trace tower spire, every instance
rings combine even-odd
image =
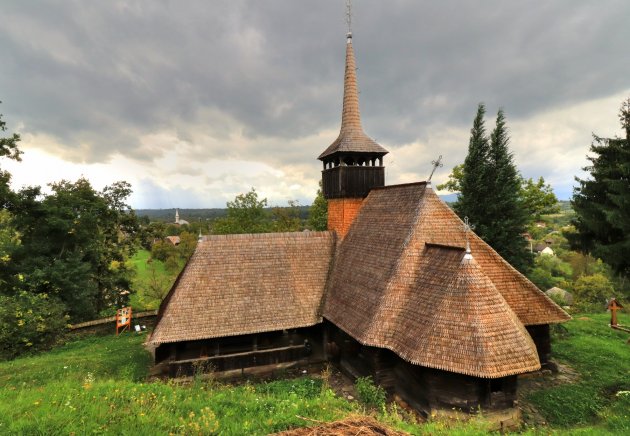
[[[328,229],[336,231],[342,239],[345,235],[361,207],[363,200],[373,188],[384,186],[385,178],[383,156],[389,152],[364,133],[360,116],[355,57],[353,48],[352,29],[352,0],[346,0],[346,21],[347,27],[343,103],[340,132],[336,140],[317,158],[323,162],[322,181],[323,196],[328,200]]]
[[[362,153],[364,158],[378,159],[382,166],[382,157],[389,152],[364,133],[361,122],[359,106],[359,95],[357,83],[355,55],[354,56],[352,33],[352,5],[351,0],[346,0],[346,21],[348,31],[346,35],[346,48],[342,118],[340,133],[338,138],[317,158],[325,162],[330,159],[341,162],[345,156],[339,154],[356,153]]]

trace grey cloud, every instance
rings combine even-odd
[[[342,1],[269,0],[264,2],[226,0],[174,2],[3,2],[3,13],[10,24],[0,28],[0,50],[3,54],[0,85],[7,121],[24,121],[27,132],[54,135],[67,149],[70,157],[80,149],[84,154],[74,159],[103,162],[116,152],[144,161],[160,156],[163,150],[140,145],[138,137],[163,130],[174,130],[181,140],[193,143],[201,136],[212,135],[218,142],[206,151],[208,156],[259,160],[283,164],[304,163],[322,150],[296,150],[296,140],[339,126],[345,45]],[[503,105],[512,121],[538,112],[613,94],[628,87],[630,29],[626,25],[630,4],[624,0],[600,2],[558,0],[553,2],[515,1],[394,1],[364,0],[355,4],[354,30],[362,111],[367,132],[392,151],[404,143],[428,140],[428,126],[438,122],[463,128],[471,123],[477,103],[484,100],[492,111]],[[248,147],[227,149],[222,145],[238,127],[250,141]],[[260,141],[268,145],[264,151],[256,146]],[[324,149],[334,137],[320,145]]]

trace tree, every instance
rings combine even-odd
[[[551,185],[545,183],[545,179],[541,176],[535,183],[532,178],[527,179],[521,178],[521,184],[520,193],[522,204],[526,211],[530,222],[540,220],[542,214],[551,214],[559,212],[558,200],[553,191]]]
[[[22,152],[18,149],[18,144],[21,138],[19,134],[13,133],[12,135],[5,137],[0,136],[0,158],[5,157],[12,160],[21,161],[21,156]],[[14,195],[10,188],[11,174],[7,171],[0,169],[0,207],[5,208],[11,206]],[[7,131],[6,122],[2,120],[2,114],[0,114],[0,133]]]
[[[179,257],[185,262],[189,259],[195,250],[197,243],[197,238],[194,234],[184,231],[180,235],[180,243],[177,247],[177,251],[179,252]]]
[[[264,210],[268,203],[266,197],[259,201],[256,189],[252,188],[248,193],[237,195],[233,201],[227,202],[227,216],[223,218],[218,218],[213,227],[213,233],[218,234],[260,233],[271,231],[271,224],[268,213]]]
[[[288,207],[274,207],[272,210],[272,230],[275,232],[294,232],[302,230],[302,221],[300,218],[299,202],[296,200],[288,200]]]
[[[486,185],[489,149],[489,141],[486,134],[484,122],[485,106],[481,102],[478,107],[471,131],[467,156],[463,165],[463,173],[459,198],[454,205],[454,209],[460,217],[467,217],[476,227],[476,233],[482,237],[486,234],[489,221],[486,210],[486,206],[489,193]]]
[[[22,152],[18,149],[18,144],[21,139],[19,134],[14,133],[10,136],[6,137],[0,137],[0,157],[6,157],[15,160],[20,161]],[[0,114],[0,131],[4,133],[7,129],[6,126],[6,122],[2,120],[2,114]]]
[[[608,278],[602,274],[597,273],[595,274],[581,277],[575,282],[574,289],[576,300],[582,303],[598,304],[603,308],[608,299],[614,296],[614,289],[612,284]]]
[[[519,175],[520,181],[519,197],[520,196],[522,205],[527,212],[528,222],[530,224],[540,219],[541,215],[551,214],[559,212],[560,208],[557,197],[556,197],[550,184],[546,183],[542,175],[536,182],[532,178],[526,179]],[[461,182],[464,176],[464,164],[454,166],[445,183],[437,185],[437,190],[444,190],[457,193],[461,192]]]
[[[485,204],[488,222],[485,231],[484,238],[503,258],[520,271],[526,271],[531,265],[531,254],[525,250],[525,242],[521,235],[526,231],[527,219],[526,212],[522,205],[520,176],[513,162],[513,157],[508,148],[509,138],[503,110],[501,109],[497,112],[496,126],[491,134],[487,168],[485,174],[485,184],[489,189]]]
[[[485,108],[483,104],[479,104],[470,137],[468,152],[461,171],[454,169],[452,187],[461,187],[460,196],[453,207],[460,217],[467,217],[475,226],[475,232],[511,264],[521,271],[527,271],[531,262],[531,255],[525,249],[525,241],[521,236],[526,230],[527,216],[521,202],[521,188],[520,177],[514,164],[512,154],[508,151],[509,139],[503,110],[498,111],[495,127],[488,138],[485,132],[484,120]],[[461,174],[461,182],[457,183],[458,174]]]
[[[542,290],[547,290],[553,287],[559,287],[565,289],[570,288],[570,283],[573,273],[571,265],[563,261],[558,257],[550,255],[538,255],[534,261],[534,266],[527,274],[528,278]]]
[[[44,350],[53,346],[59,337],[63,335],[66,328],[68,318],[65,314],[66,307],[56,299],[45,294],[32,294],[23,290],[11,296],[0,295],[0,359],[11,359],[25,352],[37,350]]]
[[[451,172],[448,177],[448,180],[444,183],[436,186],[437,190],[446,190],[450,192],[461,192],[461,183],[463,179],[464,175],[464,167],[463,163],[458,165],[454,166]]]
[[[60,299],[68,308],[71,316],[76,321],[96,316],[99,312],[120,302],[121,292],[129,289],[131,274],[125,262],[134,251],[136,246],[137,221],[133,212],[124,202],[132,191],[126,182],[118,182],[97,193],[86,179],[82,178],[73,183],[66,181],[51,184],[52,194],[42,196],[40,188],[26,188],[18,193],[15,211],[17,217],[15,226],[21,237],[21,245],[17,248],[11,267],[15,274],[23,274],[24,282],[13,288],[23,288],[35,294],[47,294]]]
[[[156,266],[156,261],[150,260],[147,267],[147,278],[146,283],[143,283],[143,295],[149,300],[142,302],[148,307],[157,307],[168,293],[170,286],[170,281],[167,276],[159,272]]]
[[[316,231],[323,231],[327,230],[328,226],[327,213],[328,209],[327,205],[327,201],[323,195],[321,187],[321,180],[320,183],[320,187],[318,188],[316,196],[309,210],[309,214],[308,223],[309,228]]]
[[[627,138],[604,138],[594,135],[590,150],[592,156],[587,157],[591,164],[583,169],[590,173],[590,179],[575,179],[580,184],[575,188],[571,203],[576,213],[574,224],[577,232],[569,236],[573,248],[601,259],[612,266],[616,273],[627,277],[630,273],[630,97],[621,104],[619,118]]]

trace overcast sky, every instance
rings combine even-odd
[[[132,206],[139,208],[183,208],[222,207],[237,194],[254,187],[273,205],[282,205],[292,198],[309,205],[315,195],[322,165],[315,158],[337,137],[341,111],[346,28],[344,0],[58,1],[0,1],[2,20],[0,31],[0,109],[10,130],[22,134],[23,163],[1,162],[14,176],[14,188],[86,176],[98,188],[121,179],[133,184]],[[366,132],[391,152],[385,159],[387,184],[424,180],[430,172],[431,161],[443,154],[444,165],[433,178],[437,182],[445,181],[451,168],[463,161],[477,104],[484,101],[488,111],[487,128],[491,129],[498,107],[505,108],[515,160],[524,177],[545,177],[562,200],[570,197],[575,175],[581,175],[593,132],[603,136],[622,135],[617,115],[621,102],[630,95],[630,2],[626,0],[472,1],[354,0],[353,28],[363,122]]]

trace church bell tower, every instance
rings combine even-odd
[[[343,106],[341,128],[338,138],[317,158],[323,162],[322,181],[323,195],[328,201],[328,230],[335,230],[343,239],[359,210],[364,199],[372,188],[384,186],[385,182],[383,160],[383,156],[389,152],[364,133],[360,117],[355,61],[350,24],[350,10],[348,16],[348,31],[347,35]]]

